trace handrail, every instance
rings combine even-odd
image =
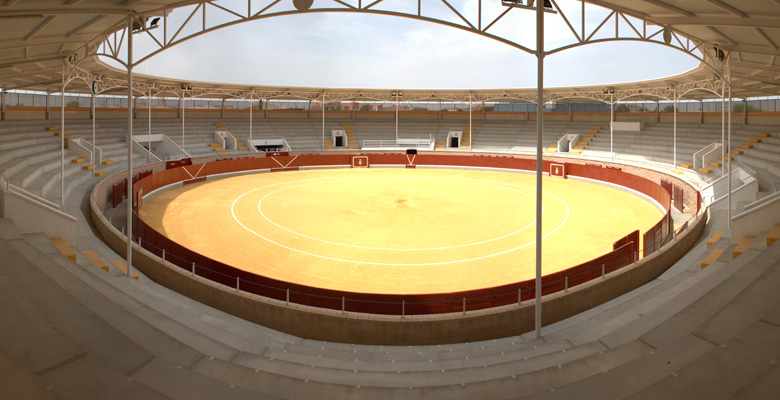
[[[18,186],[11,184],[9,179],[5,176],[4,172],[0,171],[0,182],[5,182],[4,189],[7,192],[12,192],[27,198],[32,201],[40,203],[42,205],[64,214],[70,216],[69,214],[62,212],[61,206],[50,201],[42,197],[36,195]]]
[[[780,197],[780,190],[768,196],[748,204],[744,208],[743,214],[755,208],[759,207],[776,199]]]

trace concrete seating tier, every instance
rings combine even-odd
[[[143,276],[137,281],[128,278],[109,262],[96,264],[83,254],[87,250],[107,261],[119,257],[88,233],[69,246],[77,255],[77,263],[67,258],[43,234],[20,235],[9,220],[0,219],[0,249],[10,262],[0,265],[4,286],[0,294],[6,315],[17,322],[13,331],[0,327],[3,372],[14,374],[13,395],[21,398],[48,391],[60,399],[125,396],[147,398],[300,398],[311,397],[376,399],[409,398],[604,398],[659,398],[673,392],[685,397],[728,398],[772,398],[780,389],[773,361],[780,352],[780,294],[775,289],[780,282],[780,246],[766,247],[761,235],[734,261],[729,255],[736,245],[723,235],[714,245],[727,251],[704,270],[697,265],[707,252],[706,241],[724,221],[718,215],[692,251],[659,278],[638,289],[584,313],[544,328],[540,339],[530,334],[481,342],[424,346],[369,346],[304,340],[229,316],[156,285]],[[88,376],[90,385],[75,384]]]

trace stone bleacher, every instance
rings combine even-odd
[[[0,309],[5,323],[0,324],[0,392],[7,398],[116,398],[173,399],[335,398],[344,399],[489,398],[493,399],[652,398],[763,399],[780,395],[780,244],[767,240],[777,228],[770,225],[733,259],[738,244],[727,235],[713,236],[725,230],[726,212],[716,211],[697,245],[664,274],[643,287],[569,319],[544,327],[539,340],[532,333],[482,342],[425,346],[371,346],[321,342],[297,338],[224,314],[153,283],[141,274],[138,281],[126,278],[113,262],[122,259],[96,237],[81,214],[80,205],[96,179],[79,164],[67,163],[67,212],[79,217],[77,241],[71,246],[77,261],[66,258],[44,234],[20,234],[10,219],[0,219]],[[50,122],[0,123],[0,170],[14,183],[51,200],[58,199],[59,139],[44,127],[55,125]],[[475,151],[518,149],[536,151],[536,124],[478,121],[473,146]],[[286,138],[295,150],[320,150],[322,143],[321,121],[268,120],[253,123],[253,138]],[[621,132],[619,153],[670,163],[671,126],[648,124],[646,131],[632,138]],[[116,164],[104,168],[121,168],[126,163],[125,120],[99,122],[97,143]],[[678,161],[711,142],[711,127],[678,127]],[[751,166],[762,161],[766,172],[774,174],[777,139],[765,137],[761,144],[734,158]],[[403,138],[433,133],[439,141],[450,130],[463,130],[463,122],[440,121],[433,124],[402,122]],[[357,140],[395,138],[395,122],[350,121]],[[209,152],[207,137],[213,141],[214,121],[194,121],[186,139],[195,155]],[[590,130],[592,123],[546,123],[544,148],[556,143],[564,130]],[[582,155],[609,152],[609,130],[602,129]],[[69,135],[91,141],[91,122],[67,122]],[[180,134],[180,121],[152,125],[153,133]],[[224,122],[242,142],[248,139],[248,123]],[[736,143],[747,143],[760,129],[739,129],[731,135]],[[700,264],[715,248],[724,251],[703,269]],[[326,121],[326,135],[346,121]],[[139,121],[133,131],[146,135],[146,126]],[[146,162],[143,153],[134,163]]]
[[[73,261],[61,253],[44,234],[20,234],[9,220],[0,218],[0,247],[7,262],[0,264],[0,304],[6,321],[14,321],[14,329],[0,329],[0,366],[5,380],[4,393],[14,399],[48,395],[58,398],[219,398],[223,399],[324,397],[365,399],[418,398],[561,398],[773,398],[780,390],[777,359],[780,354],[780,291],[780,244],[767,248],[761,236],[737,259],[732,259],[730,238],[723,236],[714,244],[729,250],[703,270],[697,263],[708,253],[705,240],[718,225],[710,227],[695,248],[663,275],[643,287],[579,315],[544,328],[540,340],[533,333],[482,342],[421,346],[369,346],[305,340],[258,326],[207,307],[160,286],[141,276],[138,282],[127,278],[112,265],[107,272],[83,253],[95,249],[102,260],[121,259],[89,234],[82,235],[72,248],[78,260]]]

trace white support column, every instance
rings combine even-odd
[[[251,143],[253,132],[253,102],[252,97],[250,94],[249,109],[249,143],[246,144],[251,147]]]
[[[614,122],[615,118],[614,107],[614,94],[610,94],[610,157],[611,161],[614,161],[613,138],[614,134]]]
[[[398,96],[396,96],[395,123],[395,132],[396,146],[398,141],[399,135],[398,131],[399,119],[399,100]]]
[[[132,260],[133,226],[132,222],[133,212],[133,183],[132,179],[133,173],[133,162],[132,158],[133,154],[133,86],[133,45],[132,22],[132,17],[127,17],[127,35],[128,39],[127,48],[127,53],[128,113],[127,152],[127,203],[126,216],[127,252],[126,256],[127,266],[127,277],[132,276]]]
[[[186,107],[185,106],[185,102],[184,93],[182,92],[181,104],[182,126],[182,149],[184,149],[185,141],[185,111]]]
[[[325,106],[326,106],[324,93],[323,95],[322,100],[322,145],[323,151],[325,148]]]
[[[673,165],[674,171],[678,169],[676,159],[677,154],[676,147],[677,143],[676,139],[677,131],[677,99],[676,88],[673,94],[673,110],[674,114],[673,131]]]
[[[541,313],[542,255],[542,169],[543,163],[542,156],[544,116],[543,108],[544,104],[544,26],[544,13],[543,11],[544,1],[538,1],[536,10],[537,24],[536,30],[537,42],[537,48],[536,53],[538,65],[537,78],[537,130],[536,175],[536,233],[535,238],[536,242],[535,289],[535,330],[537,339],[541,337],[541,323],[542,315]]]
[[[151,118],[152,108],[151,103],[152,99],[151,96],[152,90],[150,86],[149,90],[148,105],[148,158],[147,163],[151,163]],[[147,75],[148,73],[148,61],[147,63]]]
[[[96,153],[96,108],[95,104],[96,100],[94,92],[91,96],[92,125],[92,144],[91,165],[93,166],[93,170],[95,170],[102,160],[95,161]]]
[[[728,192],[727,196],[728,210],[727,229],[731,230],[732,206],[732,201],[731,197],[732,191],[732,165],[731,161],[732,157],[731,148],[731,136],[732,114],[732,97],[731,66],[730,57],[729,55],[728,68],[728,119],[727,136],[728,134],[727,154],[728,158],[727,163],[728,179],[727,177],[728,185]]]
[[[66,135],[65,128],[65,105],[66,73],[66,61],[63,61],[62,78],[61,105],[61,124],[60,129],[61,159],[60,192],[61,198],[60,205],[62,210],[64,211],[65,194],[64,191],[64,167],[65,163],[64,159],[65,145],[65,139]]]
[[[473,152],[473,135],[472,114],[472,108],[471,93],[469,93],[469,138],[470,146],[469,150]]]
[[[726,83],[725,78],[722,81],[722,89],[721,94],[722,102],[721,106],[722,110],[722,126],[721,149],[722,154],[721,159],[721,175],[725,174],[726,162],[726,155],[725,148],[726,150],[725,135],[726,123],[725,119],[726,111],[725,109],[726,105],[725,100],[726,96]]]

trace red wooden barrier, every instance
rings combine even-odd
[[[404,295],[355,293],[307,286],[285,282],[247,272],[211,259],[175,243],[149,226],[135,214],[135,234],[142,239],[142,246],[160,257],[165,250],[166,260],[188,271],[193,271],[193,261],[196,274],[227,286],[236,287],[236,277],[241,278],[240,290],[284,301],[290,289],[290,301],[300,304],[341,310],[343,297],[346,310],[382,314],[430,314],[462,311],[465,297],[467,311],[509,304],[518,302],[518,290],[522,301],[534,298],[535,280],[530,280],[488,288],[448,293]],[[167,170],[151,175],[145,173],[134,187],[134,193],[146,193],[175,182],[201,180],[212,174],[255,169],[288,170],[310,165],[351,165],[351,154],[327,154],[292,156],[281,154],[272,156],[244,159],[224,160],[186,169],[189,159],[166,164]],[[542,280],[542,294],[548,294],[581,284],[628,265],[634,261],[634,254],[639,246],[639,231],[635,231],[614,243],[613,251],[590,261],[556,273],[544,276]],[[625,173],[617,168],[607,168],[597,165],[565,164],[569,175],[605,180],[645,193],[669,209],[671,193],[648,179]],[[535,170],[535,160],[503,156],[439,155],[421,154],[414,158],[414,165],[448,165]],[[667,212],[661,220],[644,235],[647,255],[658,249],[655,243],[671,231],[671,213]],[[370,165],[385,164],[408,165],[410,160],[405,153],[373,154],[368,154]],[[114,202],[117,201],[116,189],[122,189],[122,182],[114,186]],[[548,172],[550,162],[544,161]]]

